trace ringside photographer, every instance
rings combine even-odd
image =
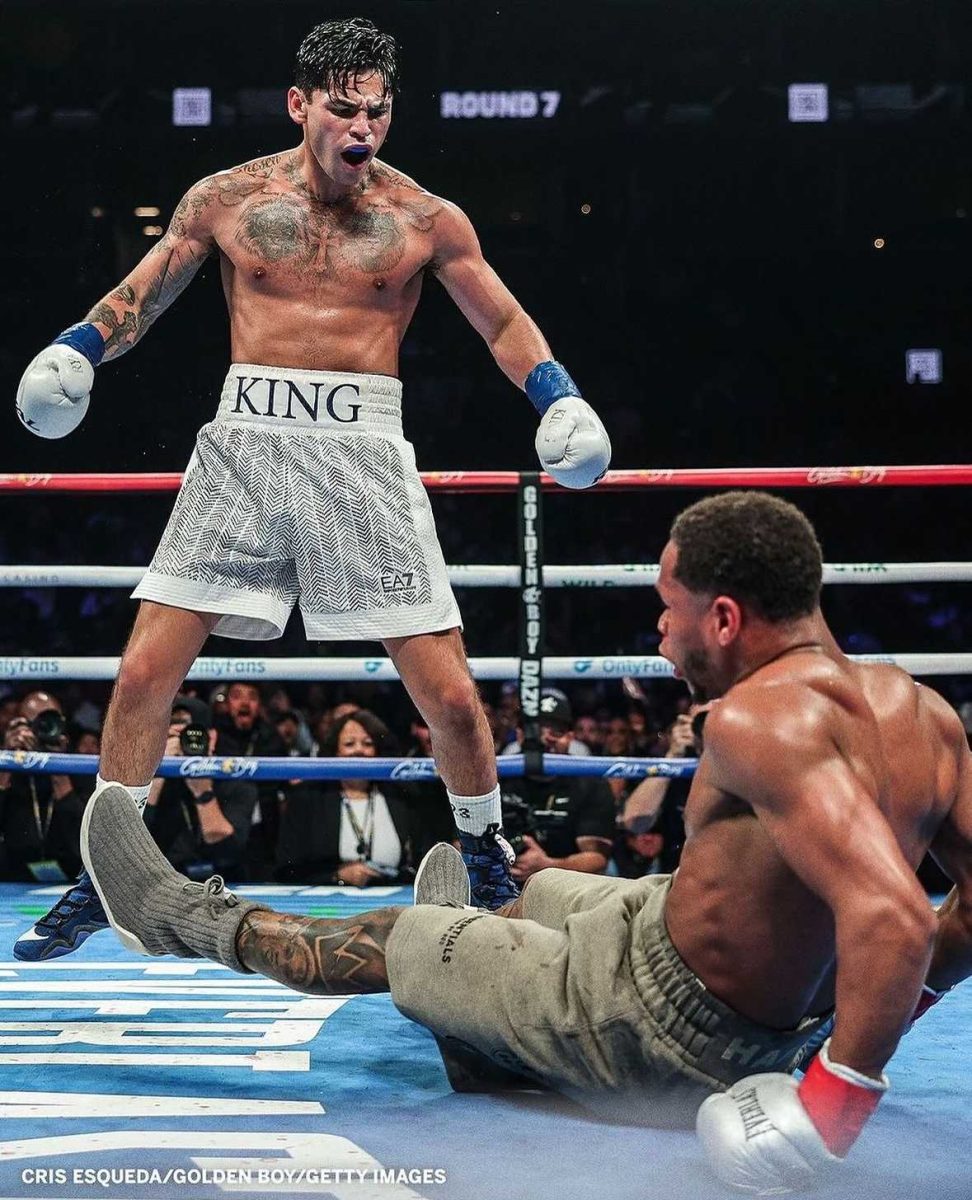
[[[81,870],[79,840],[84,801],[71,777],[63,775],[0,772],[0,877],[5,880],[43,883],[73,880]],[[33,691],[21,700],[17,715],[9,722],[3,736],[3,749],[11,751],[62,753],[68,750],[67,723],[59,699],[46,691]]]
[[[226,805],[225,784],[214,785],[214,779],[188,776],[153,780],[145,810],[145,821],[157,845],[173,865],[191,876],[216,870],[235,876],[239,874],[249,828],[249,814]],[[217,734],[209,706],[197,697],[177,696],[173,704],[165,751],[165,757],[194,757],[212,755],[216,750]]]
[[[511,874],[519,883],[548,866],[596,874],[605,870],[611,853],[615,822],[615,808],[612,794],[606,780],[594,778],[559,778],[540,776],[506,780],[501,783],[503,822],[507,837],[517,857]],[[573,719],[569,700],[557,689],[547,689],[542,692],[539,728],[544,753],[568,754],[572,738]]]

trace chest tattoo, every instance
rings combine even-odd
[[[349,211],[331,210],[288,195],[270,195],[250,203],[242,210],[235,239],[249,253],[268,262],[290,265],[300,274],[340,278],[356,272],[368,275],[387,274],[403,260],[408,240],[393,212],[375,205]]]
[[[354,211],[345,223],[346,237],[341,243],[342,255],[367,274],[379,274],[392,271],[405,254],[406,240],[391,212],[370,208],[362,211]]]
[[[255,162],[227,177],[218,177],[218,196],[222,206],[237,209],[234,239],[253,258],[289,269],[303,283],[332,279],[351,285],[362,276],[387,276],[401,264],[416,236],[431,233],[441,205],[392,171],[376,163],[373,175],[384,186],[374,198],[358,196],[333,204],[324,203],[310,194],[299,173],[296,160],[282,154]],[[282,176],[293,191],[278,192],[273,178]]]
[[[309,214],[303,204],[286,196],[272,196],[247,207],[241,217],[236,238],[244,248],[256,257],[275,263],[291,259],[297,265],[304,266],[314,259],[317,251],[315,234]]]

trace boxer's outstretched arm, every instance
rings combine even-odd
[[[276,980],[297,991],[319,995],[341,995],[385,992],[389,990],[385,961],[386,942],[403,908],[385,908],[364,913],[348,919],[329,919],[294,916],[266,910],[254,910],[244,918],[237,936],[237,952],[241,962],[255,972]]]
[[[135,345],[155,320],[185,289],[216,245],[209,220],[210,207],[217,193],[213,181],[208,179],[193,186],[177,206],[166,232],[128,276],[87,314],[85,321],[95,325],[105,340],[104,360],[116,358]]]
[[[523,390],[542,418],[535,439],[537,453],[544,470],[562,486],[575,489],[591,487],[605,475],[611,460],[611,442],[603,424],[562,365],[552,360],[551,352],[543,334],[484,259],[472,224],[456,206],[444,201],[434,223],[435,248],[428,264],[471,324],[485,339],[499,367],[516,386]]]
[[[877,1080],[912,1017],[927,972],[935,929],[934,913],[861,771],[853,771],[835,743],[825,710],[815,715],[806,687],[777,685],[757,702],[725,700],[711,711],[706,726],[706,757],[714,785],[748,802],[792,871],[827,904],[834,916],[836,944],[836,1022],[830,1050],[831,1060]]]
[[[498,365],[518,388],[522,388],[527,377],[536,365],[552,358],[551,350],[539,329],[495,272],[484,259],[477,236],[470,221],[457,206],[444,201],[435,223],[436,250],[430,267],[469,322],[485,340]]]

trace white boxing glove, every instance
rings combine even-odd
[[[591,487],[604,475],[610,465],[611,455],[611,443],[604,426],[591,406],[578,396],[568,396],[556,401],[544,414],[537,432],[535,443],[538,456],[544,468],[558,483],[567,488],[580,489]]]
[[[48,439],[61,438],[72,432],[82,421],[87,411],[94,378],[94,368],[88,357],[72,345],[56,342],[39,353],[28,366],[22,377],[17,391],[16,406],[18,417],[33,434]]]
[[[547,361],[536,365],[523,384],[526,394],[542,417],[535,441],[538,456],[547,473],[565,488],[579,489],[591,487],[604,475],[610,465],[611,443],[604,426],[592,408],[580,396],[577,386],[563,367],[557,362]]]
[[[824,1044],[801,1083],[785,1073],[754,1074],[738,1081],[727,1092],[707,1097],[697,1113],[696,1128],[712,1170],[723,1182],[736,1189],[761,1195],[777,1195],[807,1188],[841,1162],[888,1086],[886,1077],[878,1081],[829,1060],[828,1043]]]
[[[798,1083],[790,1076],[778,1072],[748,1076],[740,1080],[727,1092],[710,1096],[702,1104],[696,1117],[696,1129],[711,1168],[721,1181],[738,1190],[764,1195],[782,1194],[809,1187],[819,1175],[841,1161],[836,1155],[831,1154],[797,1096]]]

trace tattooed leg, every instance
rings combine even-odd
[[[342,995],[389,991],[385,960],[385,946],[396,921],[404,909],[400,907],[387,907],[344,919],[298,917],[266,910],[255,910],[246,915],[239,929],[236,946],[240,961],[252,970],[302,992],[320,995]]]
[[[521,896],[496,910],[494,914],[503,917],[513,919],[519,919],[523,918],[523,900]]]

